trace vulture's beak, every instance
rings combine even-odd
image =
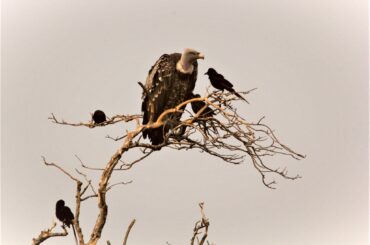
[[[205,57],[203,53],[199,53],[198,55],[198,59],[203,59],[203,61]]]

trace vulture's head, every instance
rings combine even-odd
[[[204,59],[204,55],[201,53],[193,49],[187,48],[186,48],[183,53],[182,56],[183,60],[191,64],[197,60],[198,59]]]
[[[177,65],[177,70],[183,73],[187,73],[188,74],[193,72],[193,67],[194,61],[195,63],[197,59],[204,59],[204,55],[201,53],[193,49],[187,48],[186,48],[183,53],[182,52],[181,58]]]

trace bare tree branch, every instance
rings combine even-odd
[[[122,181],[124,182],[119,182],[111,185],[107,187],[107,191],[108,191],[114,187],[118,185],[125,185],[130,184],[134,181],[131,180],[131,181],[126,182]]]
[[[52,237],[65,236],[69,235],[65,227],[63,226],[61,226],[63,230],[63,232],[53,232],[54,228],[56,227],[56,223],[54,221],[52,225],[49,229],[48,229],[41,231],[41,232],[37,238],[33,238],[32,243],[32,245],[38,245],[45,241],[46,240]]]
[[[191,239],[191,245],[194,245],[195,240],[197,240],[198,245],[203,245],[208,235],[208,229],[210,224],[208,219],[206,217],[204,211],[204,202],[200,203],[199,204],[201,215],[201,220],[196,222],[193,231],[193,235]],[[198,234],[199,236],[202,232],[203,234],[203,235],[201,239],[199,241]]]
[[[96,124],[95,125],[93,121],[85,122],[87,123],[82,122],[78,123],[69,123],[62,119],[63,120],[58,120],[54,114],[52,113],[50,117],[48,119],[52,121],[53,123],[57,124],[73,126],[84,126],[89,128],[93,128],[98,126],[102,126],[111,125],[120,122],[129,122],[138,119],[142,118],[142,116],[140,115],[116,115],[106,121],[102,123]]]
[[[133,219],[129,225],[125,234],[124,241],[123,240],[123,245],[126,245],[127,243],[128,237],[131,230],[136,221],[136,219]]]

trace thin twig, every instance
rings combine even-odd
[[[129,234],[132,228],[136,221],[136,219],[133,219],[129,225],[125,234],[124,241],[123,240],[123,245],[127,245],[127,242]]]

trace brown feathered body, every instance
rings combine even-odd
[[[191,73],[187,74],[181,72],[176,69],[176,65],[181,57],[181,53],[175,53],[162,55],[152,67],[149,72],[146,80],[145,89],[143,93],[142,111],[144,112],[143,119],[143,125],[156,122],[158,118],[165,110],[176,107],[176,106],[185,101],[190,97],[194,89],[197,77],[197,62],[196,60],[192,63],[193,69]],[[178,112],[179,113],[171,113],[164,118],[165,125],[154,129],[144,129],[143,134],[144,138],[149,137],[153,145],[161,144],[164,140],[164,136],[172,127],[176,126],[176,122],[180,120],[182,113]]]

